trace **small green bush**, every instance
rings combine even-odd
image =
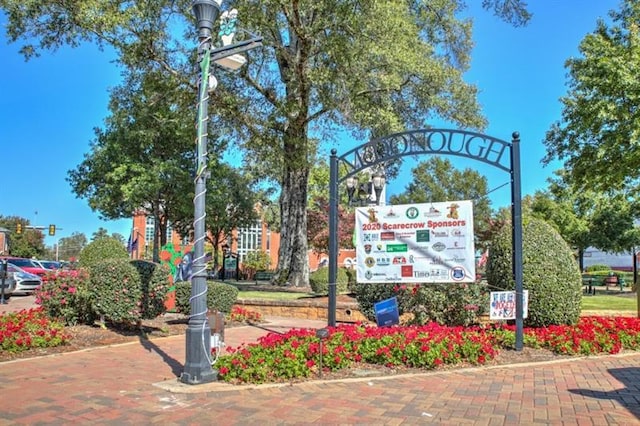
[[[84,267],[89,267],[98,262],[109,259],[128,259],[129,257],[125,247],[118,239],[110,237],[106,237],[95,240],[82,249],[79,255],[79,266]]]
[[[75,270],[73,271],[59,271],[47,274],[44,278],[43,283],[35,292],[36,302],[42,307],[49,317],[61,322],[65,325],[93,324],[96,318],[91,307],[90,295],[88,291],[88,285],[89,279],[86,270]]]
[[[582,281],[578,265],[569,246],[552,226],[542,220],[531,218],[523,224],[523,288],[529,290],[528,316],[524,321],[525,325],[533,327],[542,327],[550,325],[576,324],[579,318],[582,295]],[[512,247],[511,226],[504,226],[491,241],[487,265],[487,280],[492,289],[515,290],[512,269]]]
[[[309,279],[309,283],[311,288],[314,293],[324,295],[328,294],[328,284],[329,280],[328,267],[322,267],[310,274]],[[349,275],[345,268],[338,268],[337,272],[336,289],[337,293],[345,293],[348,291]]]
[[[105,321],[117,324],[126,324],[140,321],[142,317],[142,290],[140,276],[137,269],[126,259],[107,259],[92,265],[89,270],[89,292],[93,311]]]
[[[209,310],[222,312],[226,314],[230,313],[233,306],[237,300],[239,290],[234,286],[227,284],[211,281],[207,281],[207,306]],[[176,282],[176,310],[186,315],[190,315],[190,311],[191,283],[186,281]]]
[[[140,276],[142,297],[141,304],[143,319],[152,319],[157,317],[166,312],[165,299],[171,285],[169,280],[170,272],[168,265],[162,265],[143,260],[135,260],[130,262],[137,270]]]
[[[607,265],[601,264],[596,264],[588,266],[585,269],[587,273],[589,273],[599,271],[610,271],[611,267]]]
[[[487,287],[485,282],[477,282],[475,283],[444,283],[424,284],[408,286],[399,286],[398,291],[399,302],[403,307],[403,311],[413,313],[413,318],[408,322],[412,324],[423,325],[433,321],[442,325],[453,326],[469,326],[479,323],[479,317],[488,310],[489,300]]]
[[[374,304],[381,301],[397,296],[396,285],[395,283],[359,283],[354,284],[354,293],[359,306],[359,310],[365,317],[371,321],[375,321],[375,317]],[[399,313],[402,315],[404,311],[403,308],[402,303],[399,303]]]

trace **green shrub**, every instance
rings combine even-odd
[[[65,325],[93,324],[96,318],[91,307],[90,295],[88,291],[88,285],[89,279],[86,270],[76,270],[72,271],[58,271],[54,273],[47,274],[43,280],[43,284],[35,291],[36,303],[42,307],[49,317],[61,322]]]
[[[226,314],[230,313],[233,306],[237,300],[239,290],[235,286],[227,284],[212,281],[208,281],[207,298],[207,306],[209,310],[222,312]],[[176,310],[186,315],[190,315],[191,283],[186,281],[176,282]]]
[[[479,323],[479,317],[488,310],[489,299],[487,287],[485,282],[477,283],[444,283],[424,284],[408,286],[399,286],[398,291],[399,303],[402,304],[404,312],[410,312],[414,316],[408,323],[422,325],[433,322],[449,326],[467,326]]]
[[[128,259],[129,257],[125,247],[118,239],[110,237],[106,237],[95,240],[82,249],[79,255],[79,265],[82,267],[89,267],[98,262],[109,259]]]
[[[90,277],[88,290],[90,295],[93,311],[105,321],[117,324],[123,324],[137,322],[142,318],[142,293],[140,276],[137,269],[126,259],[107,259],[92,265],[89,271]]]
[[[359,283],[354,284],[354,293],[359,306],[359,310],[365,317],[371,321],[375,321],[375,317],[374,304],[381,301],[397,296],[397,285],[394,283]],[[399,303],[399,313],[403,314],[403,308],[402,303]]]
[[[580,271],[571,249],[554,228],[542,220],[531,218],[523,224],[523,287],[529,291],[528,317],[524,320],[526,326],[539,327],[557,324],[576,324],[579,318],[582,293],[582,283]],[[512,259],[511,226],[505,226],[497,233],[491,242],[487,266],[487,280],[492,289],[515,290],[512,269]]]
[[[140,276],[142,297],[141,304],[143,319],[152,319],[157,317],[166,312],[165,300],[171,284],[169,280],[170,272],[168,265],[162,265],[143,260],[135,260],[130,262],[137,270]]]
[[[597,271],[610,271],[611,267],[607,265],[601,264],[596,264],[588,266],[585,269],[587,273],[589,273]]]
[[[314,293],[324,295],[328,294],[328,286],[329,278],[328,267],[322,267],[310,274],[309,279],[309,283],[311,288]],[[338,268],[337,272],[336,289],[336,293],[346,293],[348,289],[349,276],[345,268]]]

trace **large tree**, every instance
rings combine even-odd
[[[567,60],[569,91],[561,100],[563,106],[562,117],[546,134],[547,162],[557,158],[565,161],[565,167],[572,180],[579,190],[588,189],[603,191],[629,191],[629,195],[634,196],[640,189],[640,1],[626,0],[621,3],[620,11],[610,11],[611,23],[600,19],[595,30],[584,38],[579,46],[580,56]]]
[[[88,241],[86,237],[83,233],[74,232],[70,237],[64,237],[59,240],[57,250],[59,260],[65,260],[69,261],[78,259],[79,255],[83,248],[87,245]]]
[[[110,106],[111,114],[106,121],[106,129],[96,129],[96,138],[84,160],[76,169],[70,171],[68,180],[77,196],[88,199],[90,206],[105,218],[116,219],[131,217],[134,212],[141,211],[155,219],[154,260],[159,261],[158,247],[166,243],[166,232],[169,221],[183,220],[192,204],[193,185],[190,173],[193,169],[193,121],[189,119],[189,104],[176,81],[157,71],[147,71],[143,73],[129,72],[126,77],[126,83],[112,91]]]
[[[0,216],[0,227],[9,230],[8,236],[9,253],[3,253],[3,255],[9,255],[19,257],[32,258],[30,257],[41,258],[45,252],[44,235],[41,230],[35,229],[30,224],[29,220],[16,216]],[[22,231],[19,235],[17,232],[17,225],[19,222],[22,226]]]
[[[473,200],[474,230],[476,238],[476,248],[484,249],[488,241],[483,238],[488,232],[492,215],[491,201],[488,197],[488,186],[486,177],[474,170],[467,168],[461,171],[455,168],[449,160],[438,157],[419,163],[412,171],[413,179],[405,188],[404,192],[390,198],[391,204],[400,204],[442,202],[458,200]]]
[[[236,76],[218,72],[219,87],[211,96],[215,114],[211,122],[249,152],[250,163],[280,185],[281,243],[276,281],[306,286],[308,275],[306,219],[307,181],[317,146],[309,135],[314,131],[323,138],[332,135],[337,127],[350,129],[365,137],[382,135],[388,132],[423,126],[435,116],[466,128],[481,128],[485,123],[479,113],[475,86],[465,83],[462,77],[468,68],[471,45],[471,21],[457,17],[466,5],[463,0],[418,1],[298,0],[238,0],[236,4],[243,27],[264,37],[264,48],[252,51],[250,63]],[[28,57],[42,48],[49,49],[86,40],[107,43],[119,52],[119,60],[129,66],[158,66],[176,76],[187,76],[186,65],[193,61],[176,35],[185,33],[169,25],[185,15],[193,28],[189,2],[184,0],[122,3],[109,0],[88,0],[84,2],[62,2],[50,0],[0,0],[0,6],[7,12],[9,41],[27,37],[37,42],[22,49]],[[517,25],[525,23],[529,17],[522,0],[483,0],[483,6]],[[194,30],[187,37],[194,40]]]
[[[591,246],[607,252],[614,252],[633,251],[634,247],[640,242],[633,212],[637,210],[636,202],[626,197],[622,193],[606,192],[598,192],[591,190],[577,190],[575,185],[569,181],[570,175],[561,170],[556,172],[556,177],[548,180],[549,186],[548,191],[537,191],[531,199],[527,209],[531,214],[552,224],[562,236],[577,252],[580,269],[584,267],[583,257],[585,250]]]

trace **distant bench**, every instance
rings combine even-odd
[[[271,281],[276,273],[269,271],[257,271],[254,275],[254,279],[256,282],[259,281]]]
[[[623,291],[624,279],[616,274],[612,275],[582,275],[582,283],[585,288],[584,291],[587,294],[596,294],[595,286],[605,286],[605,288],[608,292],[610,286],[611,287],[620,286],[620,290]]]

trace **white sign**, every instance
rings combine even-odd
[[[472,201],[455,201],[451,202],[388,206],[374,206],[357,208],[355,214],[356,269],[358,282],[428,283],[453,282],[475,282],[475,258]]]
[[[490,320],[511,320],[516,319],[516,311],[515,304],[516,302],[515,291],[504,291],[500,292],[490,292]],[[527,318],[528,310],[528,290],[523,290],[523,318]]]

